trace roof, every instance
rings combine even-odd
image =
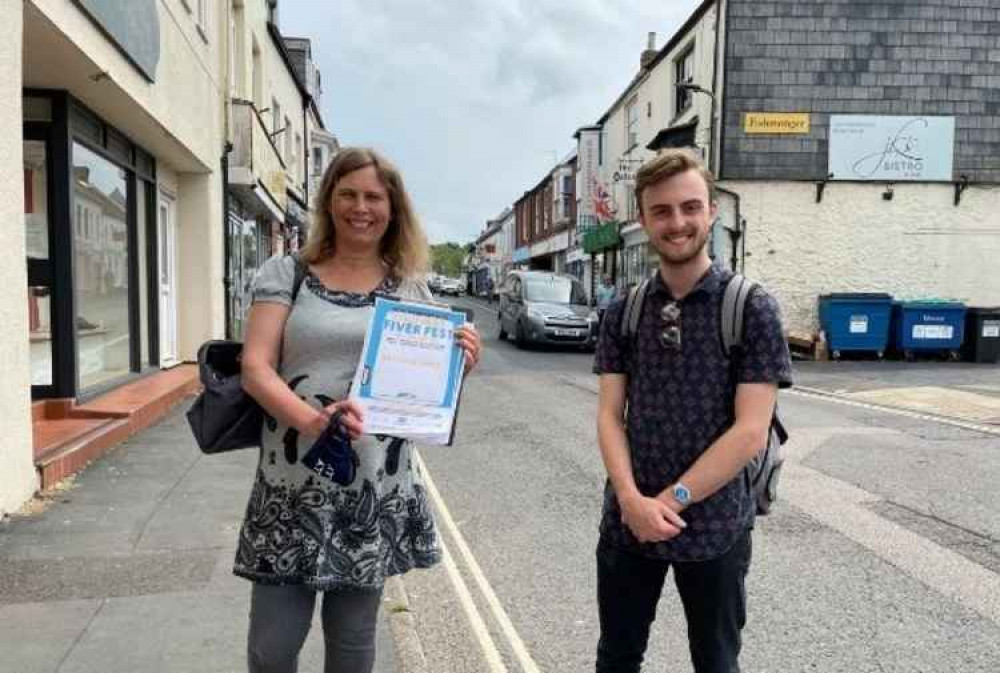
[[[325,128],[322,116],[312,96],[305,85],[301,80],[292,62],[286,45],[278,27],[274,22],[268,20],[267,29],[288,71],[300,93],[305,104],[310,106],[320,126]]]

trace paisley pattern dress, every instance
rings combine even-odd
[[[301,584],[323,591],[379,591],[387,577],[438,563],[441,551],[420,472],[412,459],[411,442],[397,438],[364,436],[352,442],[356,467],[353,482],[343,486],[318,476],[299,462],[309,450],[312,441],[272,418],[266,418],[258,468],[240,534],[234,574],[259,583],[276,585]],[[318,408],[346,397],[362,350],[364,337],[376,293],[416,299],[432,298],[424,282],[386,278],[373,294],[361,294],[330,291],[314,274],[307,273],[285,325],[279,374],[300,398]],[[253,301],[291,305],[296,261],[290,256],[274,256],[261,267],[253,284]]]

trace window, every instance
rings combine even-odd
[[[638,144],[638,121],[639,117],[638,108],[638,102],[635,97],[627,104],[625,118],[625,145],[626,151]]]
[[[196,0],[197,4],[196,11],[196,19],[198,31],[203,40],[206,42],[208,41],[208,34],[207,11],[208,0]]]
[[[272,97],[272,104],[271,108],[272,118],[272,126],[271,133],[274,134],[279,130],[282,119],[281,108],[277,100]]]
[[[694,74],[694,52],[693,45],[674,61],[675,76],[674,81],[675,85],[683,83],[692,83]],[[675,115],[679,115],[686,111],[691,105],[692,95],[690,91],[677,89],[675,87]]]
[[[263,76],[261,50],[255,37],[252,40],[252,95],[255,106],[259,111],[263,106],[264,102],[263,93]]]
[[[76,295],[76,335],[80,387],[85,388],[128,374],[130,369],[131,328],[129,314],[129,266],[127,197],[130,181],[126,172],[78,142],[72,148],[74,169],[79,176],[74,185],[74,206],[82,206],[84,214],[84,243],[74,247],[74,283]]]
[[[301,156],[302,158],[302,138],[301,134],[297,133],[295,135],[295,147],[294,154],[295,164],[294,174],[298,177],[302,177]]]
[[[293,140],[293,136],[290,118],[284,116],[283,135],[284,157],[286,161],[286,169],[294,175],[295,171],[294,165],[295,161]]]

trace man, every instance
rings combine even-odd
[[[667,571],[671,568],[687,621],[690,653],[696,673],[737,673],[742,629],[745,622],[745,577],[749,568],[755,506],[742,470],[765,443],[779,388],[791,385],[791,363],[776,302],[762,288],[756,288],[747,302],[742,352],[730,363],[721,347],[720,324],[722,294],[732,273],[712,264],[705,247],[717,209],[714,179],[691,152],[673,149],[646,163],[637,174],[635,188],[640,222],[659,258],[659,271],[651,281],[634,339],[620,333],[625,300],[614,301],[606,313],[593,368],[599,376],[598,441],[608,476],[597,553],[600,632],[596,669],[598,673],[639,672]]]
[[[602,280],[602,285],[596,290],[596,305],[599,318],[599,322],[603,322],[603,318],[607,310],[611,303],[615,298],[617,293],[610,276],[604,276]]]

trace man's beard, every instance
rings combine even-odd
[[[694,241],[694,245],[688,249],[677,253],[669,251],[669,248],[665,251],[657,247],[656,250],[660,259],[669,266],[683,266],[689,263],[698,257],[704,249],[708,242],[710,232],[706,230],[700,234],[696,234]],[[669,246],[669,242],[665,245]]]

